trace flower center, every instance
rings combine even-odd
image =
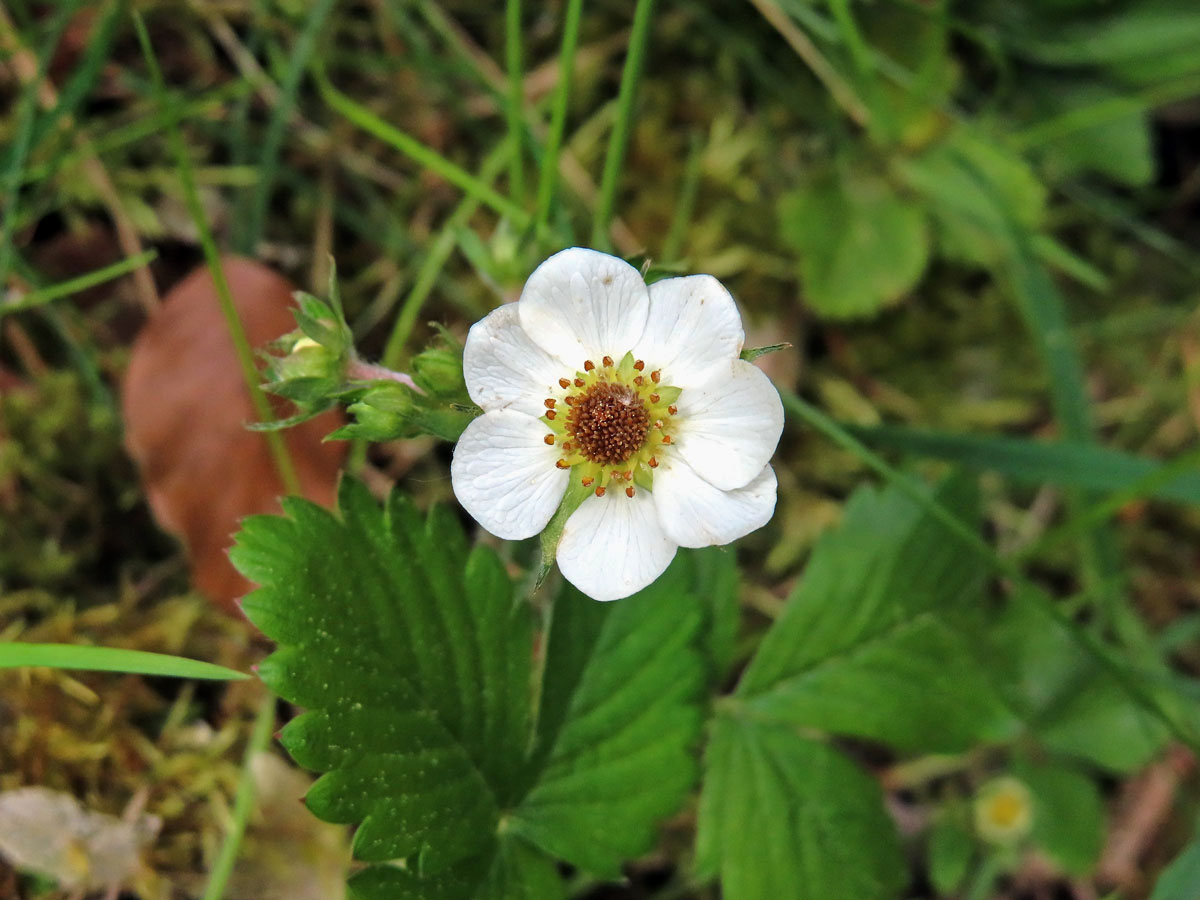
[[[645,403],[639,395],[627,386],[608,382],[598,382],[590,387],[571,408],[567,418],[566,431],[582,456],[587,460],[602,465],[611,465],[623,462],[641,448],[650,427],[650,421]]]
[[[627,496],[634,497],[635,485],[651,490],[654,470],[658,465],[657,455],[673,442],[667,428],[678,410],[674,404],[682,391],[662,382],[661,370],[648,369],[645,363],[628,353],[618,364],[606,355],[598,367],[591,359],[571,378],[558,379],[564,395],[546,399],[543,419],[552,431],[545,438],[547,444],[560,446],[563,456],[555,463],[560,469],[574,468],[583,487],[593,487],[599,497],[615,482],[623,486]]]

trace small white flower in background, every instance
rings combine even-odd
[[[733,298],[713,276],[701,275],[664,279],[647,287],[638,271],[618,257],[574,247],[550,257],[533,272],[517,302],[504,305],[470,328],[462,360],[468,394],[485,411],[461,435],[451,467],[453,488],[461,504],[485,529],[504,539],[528,538],[544,530],[569,489],[589,493],[567,521],[557,551],[557,562],[566,580],[597,601],[624,598],[653,582],[668,566],[678,548],[726,544],[759,528],[774,514],[777,482],[769,461],[782,432],[783,409],[776,389],[759,369],[740,358],[745,333]]]
[[[1022,781],[1010,776],[1004,776],[992,780],[981,787],[976,797],[974,807],[976,830],[980,837],[994,844],[1007,845],[1013,844],[1028,834],[1032,826],[1033,812],[1033,799],[1028,788]]]

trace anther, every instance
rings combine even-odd
[[[544,440],[545,444],[549,445],[553,445],[555,442],[555,438],[553,434],[548,434],[544,436]]]
[[[632,470],[627,470],[623,475],[624,479],[628,481],[632,479],[633,474]]]
[[[565,398],[564,401],[568,406],[574,406],[577,401],[576,396],[570,395]]]
[[[569,468],[569,465],[565,459],[560,459],[556,461],[556,467],[560,469],[565,469]]]
[[[661,398],[659,394],[655,393],[649,395],[650,402],[655,404],[659,402]]]
[[[612,357],[605,355],[602,360],[602,364],[606,367],[611,367],[614,365],[614,361]]]
[[[668,408],[668,413],[671,415],[675,415],[678,411],[676,405],[669,405]]]
[[[544,417],[550,420],[555,420],[557,413],[553,410],[548,410]]]
[[[664,424],[663,420],[657,419],[654,423],[654,427],[661,430],[663,428]]]
[[[652,381],[656,384],[660,382],[661,378],[661,370],[656,370],[652,371],[650,376]]]
[[[575,378],[574,385],[578,388],[584,387],[585,383],[584,379],[580,378]]]
[[[633,381],[636,385],[640,386],[644,384],[644,377],[640,375],[635,377],[634,377]]]
[[[572,442],[568,441],[563,443],[562,447],[563,447],[564,451],[570,452],[573,448]]]
[[[570,387],[570,381],[565,378],[561,378],[557,381],[561,387],[565,389]]]
[[[645,368],[645,363],[641,360],[637,360],[634,364],[634,369],[640,372]]]
[[[586,360],[584,364],[584,370],[590,372],[595,368],[595,364],[590,360]]]
[[[586,487],[590,487],[594,481],[594,477],[582,477],[581,482],[582,486]]]
[[[595,494],[597,497],[601,497],[605,495],[606,489],[602,486],[598,486],[595,490]]]
[[[544,402],[545,407],[548,409],[554,409],[556,405],[556,400],[553,398],[547,398]]]
[[[655,457],[651,457],[648,461],[647,465],[648,464],[650,468],[655,468],[659,465]]]
[[[672,444],[672,439],[670,435],[663,435],[662,440],[662,444]]]
[[[625,491],[627,497],[632,498],[635,494],[635,490],[633,486],[628,486]]]

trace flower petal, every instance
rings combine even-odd
[[[574,371],[577,366],[566,368],[532,341],[521,326],[516,302],[500,307],[472,326],[468,334],[463,353],[463,370],[468,394],[475,403],[488,412],[505,408],[518,410],[536,418],[544,413],[543,400],[561,395],[557,379]]]
[[[664,456],[654,474],[654,488],[652,493],[663,529],[673,541],[684,547],[694,548],[727,544],[756,530],[766,524],[773,515],[776,503],[777,479],[769,464],[748,484],[738,490],[722,491],[703,479],[685,462],[676,456]]]
[[[745,486],[760,473],[774,452],[782,432],[783,408],[778,393],[766,375],[748,362],[735,360],[730,371],[712,377],[702,386],[685,389],[678,399],[678,422],[673,437],[680,455],[702,478],[721,490],[731,490]]]
[[[452,487],[459,502],[487,531],[503,539],[523,539],[539,533],[546,525],[561,501],[566,488],[569,471],[556,468],[559,451],[543,441],[550,432],[544,423],[526,414],[511,410],[487,412],[470,423],[456,446],[451,466]]]
[[[701,384],[711,376],[714,368],[727,366],[739,357],[745,338],[741,318],[733,298],[717,279],[707,274],[663,279],[649,286],[650,310],[645,330],[633,354],[653,367],[664,370],[664,382],[682,388]]]
[[[555,254],[540,265],[528,279],[518,302],[521,325],[532,339],[546,351],[569,366],[571,372],[581,369],[585,360],[591,359],[598,363],[605,354],[618,359],[634,346],[645,328],[649,305],[649,293],[638,271],[621,259],[585,248],[571,248]]]
[[[582,592],[601,602],[624,598],[649,585],[664,572],[675,555],[677,545],[663,532],[653,500],[646,491],[638,491],[632,499],[616,489],[602,497],[589,497],[567,521],[557,552],[557,562],[564,577]]]

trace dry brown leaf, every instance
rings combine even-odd
[[[174,287],[135,341],[122,392],[127,449],[138,464],[151,507],[161,526],[180,537],[188,549],[194,582],[198,589],[230,610],[251,585],[229,563],[227,552],[240,519],[250,514],[278,512],[284,488],[263,435],[245,429],[256,417],[220,308],[214,283],[207,268],[202,266]],[[257,262],[228,256],[221,261],[240,317],[252,346],[259,348],[295,327],[291,312],[293,286],[279,274]],[[328,413],[283,433],[305,497],[329,507],[334,501],[337,475],[346,454],[345,442],[322,443],[322,437],[342,424],[339,414]]]

